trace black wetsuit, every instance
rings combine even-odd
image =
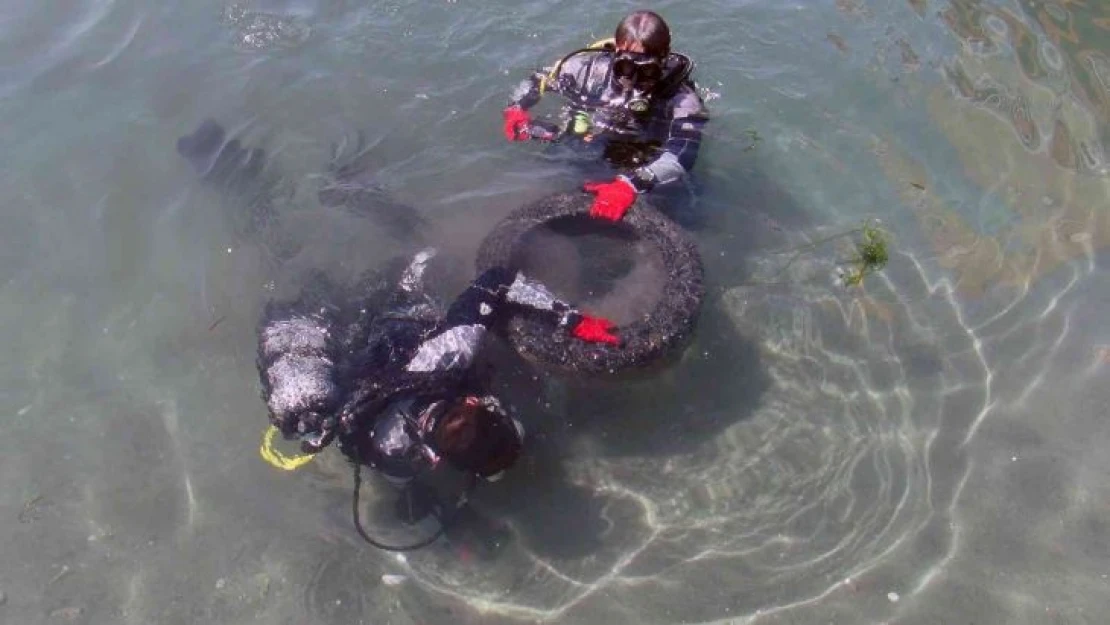
[[[682,55],[671,55],[664,64],[663,78],[650,96],[648,110],[638,114],[628,108],[628,92],[622,89],[614,77],[612,69],[615,53],[608,49],[589,49],[574,53],[563,59],[556,67],[539,71],[522,82],[512,94],[510,104],[529,109],[539,101],[545,91],[559,93],[568,100],[558,130],[562,137],[576,137],[605,147],[607,160],[624,172],[640,192],[678,181],[693,168],[709,114],[690,76],[690,61]]]
[[[259,371],[272,422],[288,435],[303,435],[312,447],[321,447],[337,435],[341,451],[358,463],[374,467],[393,478],[407,480],[438,453],[430,436],[448,403],[467,394],[500,408],[470,370],[485,336],[510,306],[524,306],[551,314],[553,321],[572,328],[578,312],[549,293],[542,285],[500,267],[484,271],[440,316],[433,301],[424,290],[422,276],[434,252],[419,252],[390,287],[372,286],[337,305],[326,305],[310,293],[293,303],[269,306],[260,329]],[[503,418],[485,422],[465,457],[448,458],[457,468],[491,478],[502,468],[491,456],[517,454],[524,431],[503,409],[498,411]]]

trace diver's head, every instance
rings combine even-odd
[[[620,90],[622,99],[619,103],[633,113],[642,114],[650,109],[653,96],[663,76],[663,65],[658,59],[640,53],[618,52],[612,67],[613,79]]]
[[[432,436],[436,450],[458,468],[488,478],[493,477],[512,466],[520,455],[522,448],[523,430],[519,423],[508,414],[497,399],[491,396],[478,397],[470,395],[456,399],[439,420]]]
[[[622,20],[618,26],[614,36],[617,52],[629,52],[643,54],[659,59],[664,59],[669,54],[671,39],[669,28],[661,16],[654,12],[645,10],[631,13]]]
[[[618,26],[615,35],[615,56],[612,68],[613,79],[622,91],[625,107],[634,113],[645,113],[650,107],[650,100],[663,78],[665,62],[670,52],[670,34],[668,26],[658,14],[650,11],[637,11],[624,18]]]

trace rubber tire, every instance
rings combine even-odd
[[[510,344],[525,359],[544,366],[576,374],[615,374],[651,367],[666,356],[674,355],[692,334],[704,294],[704,271],[697,245],[686,231],[640,196],[621,221],[611,227],[630,229],[633,235],[654,244],[661,256],[667,279],[656,307],[640,319],[617,330],[622,342],[617,346],[585,342],[574,338],[547,319],[525,310],[513,313],[506,323],[505,334]],[[595,196],[583,193],[556,194],[520,208],[502,221],[486,236],[477,254],[478,272],[500,265],[515,270],[516,246],[531,230],[554,221],[569,218],[591,219],[588,212]]]

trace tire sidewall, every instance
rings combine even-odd
[[[505,334],[509,343],[524,358],[545,367],[576,374],[615,374],[649,367],[685,344],[693,331],[704,294],[704,270],[696,244],[688,232],[640,196],[616,227],[629,228],[636,237],[655,245],[667,274],[660,298],[653,309],[635,321],[617,328],[622,344],[614,346],[578,340],[543,316],[522,309],[512,312],[506,323]],[[582,192],[555,194],[522,207],[503,220],[487,235],[478,251],[476,263],[479,273],[495,266],[503,266],[515,270],[514,261],[517,246],[529,232],[553,221],[573,217],[588,218],[593,196]]]

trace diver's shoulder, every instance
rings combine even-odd
[[[708,117],[709,112],[696,84],[692,78],[686,78],[675,90],[669,99],[671,108],[675,117]]]

